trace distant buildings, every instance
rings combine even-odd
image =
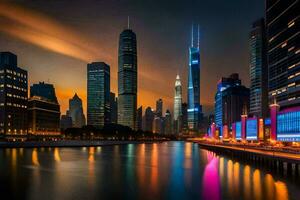
[[[169,110],[166,110],[164,121],[164,134],[169,135],[173,134],[174,133],[173,130],[172,122],[172,118],[171,114]]]
[[[294,0],[280,0],[282,1],[266,0],[266,23],[268,43],[268,63],[269,79],[268,83],[269,87],[269,99],[271,103],[275,97],[281,108],[286,108],[300,105],[300,89],[299,85],[300,65],[299,66],[300,58],[300,39],[299,35],[300,31],[299,20],[299,13],[300,1]]]
[[[118,64],[118,123],[122,125],[127,126],[133,129],[137,128],[136,127],[136,121],[137,99],[137,45],[136,34],[128,28],[129,29],[125,29],[120,35],[119,41]]]
[[[110,66],[103,62],[94,62],[87,65],[87,125],[91,125],[97,128],[102,128],[106,124],[110,123]]]
[[[163,109],[163,100],[162,99],[158,99],[156,102],[156,112],[155,110],[156,117],[162,117]]]
[[[267,45],[265,24],[264,19],[260,19],[253,23],[251,32],[249,36],[250,56],[250,114],[259,117],[266,117],[268,113],[268,77],[267,54]]]
[[[188,127],[191,134],[195,134],[199,132],[200,124],[202,116],[202,107],[200,104],[200,58],[199,37],[199,25],[198,28],[198,35],[197,33],[198,38],[194,42],[194,34],[193,25],[192,28],[192,36],[191,45],[189,49],[189,57],[188,78],[188,98],[187,96],[188,102]]]
[[[69,116],[71,117],[72,121],[72,127],[80,128],[85,125],[85,117],[83,112],[82,101],[78,96],[75,92],[75,94],[73,98],[69,100]]]
[[[182,88],[180,78],[178,74],[176,77],[175,86],[174,103],[174,127],[176,134],[181,133],[182,123]]]
[[[182,132],[183,134],[187,134],[188,132],[188,113],[187,111],[188,107],[187,103],[182,103]]]
[[[136,129],[138,130],[142,130],[143,126],[141,125],[143,125],[142,120],[143,122],[143,110],[141,105],[137,110],[137,117],[136,122],[137,124]]]
[[[110,122],[116,124],[117,124],[117,120],[118,116],[117,112],[118,108],[118,100],[115,96],[115,93],[111,92],[110,93]]]
[[[152,109],[150,108],[152,107],[147,107],[145,111],[144,120],[145,126],[144,131],[153,132],[153,127],[154,113]]]
[[[65,115],[61,115],[60,124],[61,131],[62,129],[63,131],[69,128],[72,128],[72,123],[73,125],[72,118],[67,114]]]
[[[0,137],[4,136],[9,139],[22,139],[27,133],[27,104],[28,90],[27,92],[28,84],[28,80],[27,71],[22,69],[17,66],[17,56],[12,53],[8,52],[1,52],[0,55]]]
[[[42,82],[37,83],[39,84],[33,84],[30,88],[30,97],[28,101],[28,134],[38,136],[55,136],[60,135],[60,106],[58,103],[57,98],[55,93],[55,89],[53,85]]]

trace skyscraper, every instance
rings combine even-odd
[[[163,100],[162,99],[158,99],[156,102],[156,112],[155,110],[156,117],[162,117],[163,107]]]
[[[110,93],[110,122],[116,124],[117,124],[117,120],[118,116],[117,112],[118,106],[117,98],[115,97],[115,93],[111,92]]]
[[[260,19],[253,23],[251,32],[249,36],[250,58],[250,114],[259,117],[266,117],[268,113],[268,77],[267,54],[267,48],[266,41],[265,24],[264,19]]]
[[[300,58],[300,25],[299,27],[300,14],[299,10],[300,4],[300,0],[266,0],[266,21],[268,44],[268,63],[269,79],[268,83],[269,87],[269,101],[272,102],[275,97],[281,108],[291,107],[300,105],[300,89],[299,85],[300,65],[299,66]]]
[[[152,109],[150,108],[152,107],[147,107],[145,111],[144,119],[145,125],[145,129],[143,130],[150,132],[154,131],[153,130],[153,126],[154,114]]]
[[[176,134],[181,132],[182,122],[182,88],[180,78],[178,74],[176,77],[175,86],[174,103],[174,126]]]
[[[232,74],[228,77],[223,77],[218,81],[217,86],[217,91],[215,95],[215,122],[218,127],[222,127],[223,125],[223,109],[222,92],[226,89],[235,85],[241,85],[241,81],[238,74]]]
[[[183,134],[187,134],[188,132],[188,115],[187,111],[188,107],[187,103],[182,103],[182,132]]]
[[[164,122],[164,127],[165,125],[164,129],[164,133],[168,135],[173,134],[172,123],[172,118],[171,114],[169,110],[166,110]]]
[[[87,65],[87,124],[98,128],[102,128],[106,124],[110,123],[110,66],[103,62],[94,62]]]
[[[123,31],[120,35],[119,41],[118,64],[118,123],[122,125],[127,126],[135,130],[136,122],[137,98],[137,46],[136,35],[129,27]]]
[[[60,135],[60,106],[57,100],[54,85],[42,82],[37,83],[39,84],[33,84],[30,88],[30,97],[28,101],[28,134],[36,136],[44,136],[46,135],[51,136],[55,136]]]
[[[189,57],[188,78],[188,98],[187,96],[188,102],[188,127],[191,134],[197,133],[199,130],[200,123],[202,115],[202,107],[200,104],[200,58],[199,37],[199,25],[198,28],[197,40],[194,40],[194,30],[192,25],[192,34],[191,45],[189,49]],[[195,41],[197,41],[196,43],[195,45]]]
[[[12,53],[8,52],[1,52],[0,55],[0,137],[5,137],[8,139],[22,139],[27,132],[27,104],[28,90],[27,92],[28,82],[27,71],[22,69],[17,66],[17,56]]]
[[[85,117],[83,111],[82,101],[78,96],[76,92],[73,98],[69,100],[69,115],[72,119],[72,126],[78,128],[80,128],[85,125]]]
[[[137,128],[135,129],[139,130],[142,130],[142,126],[143,116],[142,117],[143,113],[143,110],[141,105],[137,110],[137,118],[136,122],[137,124]]]

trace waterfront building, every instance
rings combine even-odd
[[[300,65],[300,25],[299,27],[300,14],[299,9],[300,5],[300,1],[296,0],[266,0],[266,23],[268,43],[268,63],[269,79],[268,83],[269,87],[269,101],[273,102],[274,97],[281,108],[288,108],[300,105],[300,89],[299,85]]]
[[[72,99],[69,100],[69,116],[71,117],[72,121],[72,127],[79,128],[80,128],[85,125],[85,117],[83,111],[82,101],[77,94],[76,92]]]
[[[223,77],[218,81],[217,86],[217,91],[215,97],[215,111],[214,109],[215,121],[216,125],[220,132],[219,133],[221,137],[222,135],[222,130],[224,118],[224,111],[223,104],[224,106],[223,100],[223,96],[222,94],[227,88],[235,86],[239,86],[241,85],[241,81],[238,74],[234,73],[235,74],[232,74],[228,77]]]
[[[156,112],[155,110],[156,117],[162,117],[163,109],[163,100],[162,99],[158,99],[156,102]]]
[[[163,134],[163,130],[164,130],[162,126],[163,126],[163,119],[164,121],[163,117],[159,117],[155,116],[154,118],[153,125],[153,131],[154,133]]]
[[[64,131],[65,130],[69,128],[72,128],[72,123],[73,125],[72,119],[67,113],[66,115],[62,115],[60,121],[60,129]]]
[[[268,113],[268,77],[267,54],[267,45],[266,34],[265,23],[264,19],[259,19],[253,23],[251,31],[249,36],[250,58],[250,109],[249,111],[251,115],[259,117],[265,117]]]
[[[182,132],[183,134],[187,134],[188,132],[188,113],[187,111],[188,107],[187,103],[182,103]]]
[[[180,78],[178,74],[176,77],[175,86],[174,103],[174,125],[175,133],[179,134],[180,132],[181,134],[182,124],[182,88]]]
[[[143,118],[142,120],[143,110],[141,105],[137,110],[137,117],[136,122],[137,124],[136,128],[137,126],[137,130],[142,130],[142,124]]]
[[[0,137],[5,137],[10,140],[23,139],[27,132],[27,106],[28,90],[27,92],[28,84],[28,78],[27,71],[17,66],[17,56],[12,53],[8,52],[0,52]]]
[[[120,35],[119,41],[118,64],[118,123],[122,125],[127,126],[133,129],[137,128],[136,127],[136,121],[137,99],[137,44],[136,35],[129,27],[123,31]]]
[[[93,62],[87,65],[87,125],[93,126],[97,128],[102,128],[106,124],[110,123],[110,66],[103,62]]]
[[[117,97],[115,97],[115,93],[111,92],[110,93],[110,122],[116,124],[117,124],[118,113],[117,112],[118,104]]]
[[[187,96],[188,102],[188,127],[190,134],[194,134],[199,132],[199,128],[202,116],[202,107],[200,104],[200,57],[199,36],[199,25],[198,28],[197,40],[194,40],[194,34],[193,25],[192,27],[192,34],[191,45],[189,49],[189,57],[188,78],[188,92],[187,90],[188,98]]]
[[[144,120],[145,124],[145,128],[144,131],[153,132],[153,125],[154,117],[154,113],[151,107],[147,107],[145,111]]]
[[[173,134],[172,118],[171,114],[169,110],[166,110],[164,121],[164,134],[168,135]]]
[[[60,106],[57,100],[54,85],[42,82],[37,83],[39,84],[33,84],[30,88],[30,97],[28,101],[28,134],[36,136],[55,136],[60,135]]]

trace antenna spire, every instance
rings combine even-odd
[[[200,47],[200,32],[199,23],[198,25],[198,43],[197,41],[198,45],[197,43],[199,49]]]
[[[191,33],[192,31],[191,35],[192,33],[191,42],[191,47],[193,47],[194,40],[193,37],[193,31],[194,33],[193,28],[193,23],[192,25],[192,29]]]
[[[128,21],[127,26],[129,30],[130,28],[130,17],[128,15]]]

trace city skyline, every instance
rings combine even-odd
[[[199,16],[192,17],[184,10],[181,14],[182,20],[174,22],[168,16],[180,6],[181,2],[174,2],[174,7],[162,17],[163,22],[159,24],[153,24],[153,20],[141,13],[148,5],[137,5],[140,9],[136,8],[125,13],[126,8],[117,7],[123,12],[109,21],[114,25],[112,29],[101,17],[97,22],[97,28],[93,25],[94,16],[87,16],[84,20],[74,24],[74,20],[82,16],[66,11],[65,20],[53,15],[53,11],[56,5],[49,6],[35,2],[30,2],[25,5],[18,2],[18,6],[10,7],[8,11],[17,9],[15,17],[1,10],[1,20],[6,26],[8,30],[1,30],[1,36],[0,43],[2,47],[17,54],[20,60],[20,66],[28,70],[31,75],[29,79],[29,84],[40,81],[48,81],[56,86],[58,99],[61,106],[61,112],[65,113],[68,106],[68,100],[76,91],[82,98],[86,114],[86,104],[85,77],[80,75],[85,71],[85,67],[88,61],[102,60],[111,66],[111,84],[112,92],[117,93],[117,46],[118,35],[127,24],[127,15],[131,17],[131,25],[138,36],[139,72],[138,105],[155,107],[155,100],[159,98],[163,99],[166,105],[164,111],[169,108],[173,113],[173,89],[172,84],[165,84],[173,81],[172,76],[168,77],[163,76],[164,72],[175,75],[177,70],[182,78],[182,85],[186,88],[187,82],[188,53],[187,49],[190,39],[190,27],[192,22],[199,23],[201,35],[200,44],[203,54],[202,80],[201,91],[206,92],[215,90],[213,86],[220,77],[232,72],[238,72],[245,83],[249,86],[248,69],[248,62],[247,39],[249,28],[252,22],[263,15],[263,2],[250,3],[255,7],[255,13],[245,12],[245,21],[229,22],[234,16],[230,15],[227,26],[221,25],[217,30],[208,23],[216,20],[219,15],[205,21]],[[36,43],[36,38],[28,38],[28,32],[41,33],[48,31],[50,26],[51,30],[48,34],[53,36],[49,43],[51,48]],[[60,47],[56,40],[61,38],[52,35],[58,32],[63,33],[62,36],[68,33],[72,33],[70,38],[65,42],[71,46],[66,45],[66,52],[72,55],[61,55]],[[212,111],[213,105],[213,96],[212,92],[202,97],[201,102],[203,102],[205,111]],[[153,39],[159,42],[164,40],[166,51],[159,50],[155,52],[156,45],[150,43]],[[247,2],[233,4],[224,8],[228,10],[233,10],[238,7],[247,10]],[[232,44],[221,42],[218,49],[213,48],[224,36],[231,38]],[[33,30],[33,25],[41,21],[45,22],[45,26],[41,26],[38,30]],[[221,63],[214,58],[219,56],[227,66],[220,69]],[[25,31],[20,35],[16,27],[20,23]],[[160,28],[167,22],[171,27],[171,31]],[[203,6],[211,8],[216,5],[203,1]],[[232,49],[232,55],[220,55],[226,50]],[[242,32],[234,41],[232,36],[238,32],[232,30],[238,30]],[[222,31],[224,34],[218,36],[216,41],[212,41],[216,33]],[[75,50],[88,50],[82,53],[75,52],[73,46],[80,47]],[[22,20],[22,11],[25,11],[27,21]],[[75,69],[67,73],[54,73],[67,71],[71,66]],[[183,101],[186,102],[186,91],[183,90]],[[156,82],[160,87],[152,85],[154,76]],[[233,58],[240,57],[237,63],[232,62]],[[84,37],[78,38],[78,32],[82,33]],[[1,7],[10,5],[0,2]],[[240,52],[244,52],[242,56],[237,56]],[[55,12],[62,12],[59,7]],[[172,36],[169,31],[177,33]],[[77,4],[72,8],[79,9]],[[164,95],[160,94],[161,91],[166,91]],[[158,27],[162,31],[157,34]],[[158,19],[158,13],[153,13]],[[40,19],[33,18],[41,15]],[[177,55],[170,59],[172,54]],[[209,76],[214,73],[217,76]],[[41,40],[45,39],[42,34]],[[13,21],[12,25],[7,23]],[[236,45],[238,51],[234,50]],[[215,9],[219,9],[220,4]],[[84,27],[83,31],[79,27]],[[61,4],[66,3],[62,0]],[[109,42],[103,41],[108,39]],[[41,68],[45,70],[37,70]]]

